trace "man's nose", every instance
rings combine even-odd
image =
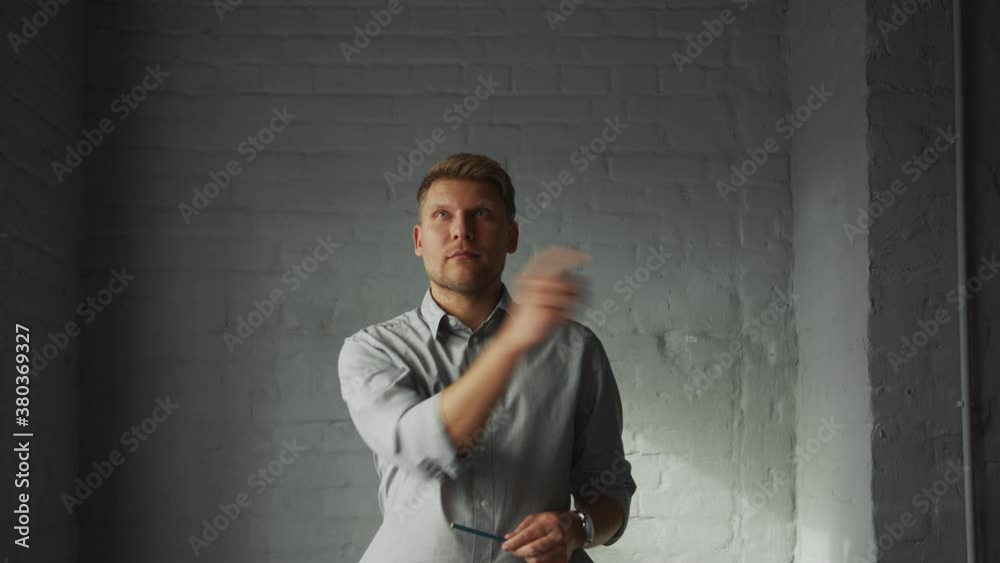
[[[472,233],[469,227],[467,220],[461,216],[457,216],[452,225],[452,236],[456,239],[462,238],[471,240]]]

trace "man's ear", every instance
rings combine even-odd
[[[421,239],[422,231],[420,224],[415,224],[413,230],[414,252],[416,256],[422,256],[422,243]]]
[[[519,239],[519,226],[516,220],[512,220],[512,225],[508,233],[507,248],[507,253],[511,254],[515,252],[517,248]]]

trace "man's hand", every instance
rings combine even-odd
[[[532,258],[515,279],[509,318],[504,321],[498,338],[519,350],[528,350],[546,339],[555,328],[569,323],[578,299],[579,288],[574,280],[564,275],[568,271],[588,261],[589,255],[565,247],[551,246]]]
[[[581,521],[568,512],[542,512],[527,516],[513,532],[505,535],[507,539],[502,548],[518,557],[525,558],[528,563],[566,563],[574,550],[583,545],[583,533]]]

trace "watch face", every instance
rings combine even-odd
[[[594,534],[594,530],[592,520],[588,512],[582,511],[580,512],[583,517],[584,539],[586,545],[588,545],[592,542]]]

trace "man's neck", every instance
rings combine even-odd
[[[482,292],[474,294],[459,293],[437,285],[431,282],[431,294],[440,307],[448,314],[457,318],[467,326],[474,330],[478,329],[496,307],[502,295],[502,287],[499,278],[494,284]]]

